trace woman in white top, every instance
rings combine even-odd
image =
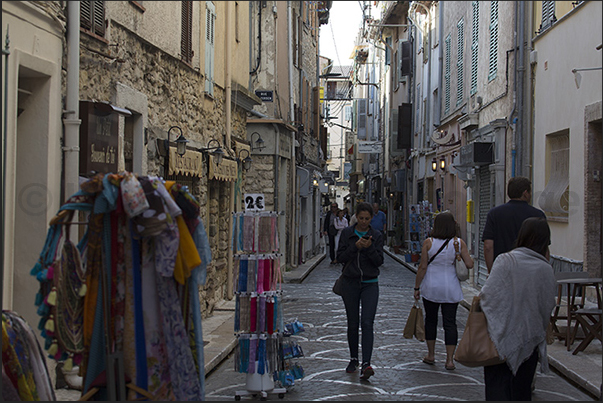
[[[422,295],[425,312],[425,334],[428,353],[423,359],[424,364],[435,365],[435,344],[437,331],[438,312],[441,306],[444,331],[445,332],[446,360],[445,368],[449,370],[455,370],[453,358],[458,340],[458,333],[456,323],[456,315],[458,304],[463,298],[461,286],[456,274],[455,261],[456,254],[454,244],[454,239],[457,235],[457,224],[452,213],[444,212],[435,216],[431,239],[427,238],[423,243],[420,264],[416,276],[414,296],[418,300]],[[460,255],[468,268],[472,268],[474,263],[468,251],[466,243],[460,238]]]
[[[349,226],[347,218],[344,215],[344,211],[341,209],[339,209],[334,220],[334,225],[337,230],[337,233],[335,239],[335,248],[336,252],[338,250],[339,242],[340,237],[343,229]],[[336,259],[335,262],[337,263]]]

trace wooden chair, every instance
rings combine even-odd
[[[574,338],[581,325],[585,336],[581,343],[580,343],[571,354],[575,355],[579,352],[584,350],[591,342],[595,337],[602,341],[602,309],[594,307],[592,308],[581,308],[573,312],[576,322],[573,332],[572,338]]]
[[[566,321],[566,326],[570,326],[570,322],[568,320],[568,311],[564,314],[560,313],[561,308],[566,308],[567,304],[562,302],[563,292],[563,284],[557,283],[558,288],[556,304],[553,310],[550,318],[550,322],[552,326],[552,334],[560,340],[565,339],[567,334],[564,330],[562,333],[558,327],[557,321],[561,320]],[[579,272],[556,272],[555,277],[557,281],[559,280],[571,278],[588,278],[589,274],[586,272],[581,271]],[[584,307],[585,296],[583,292],[580,307]],[[566,298],[571,298],[571,295],[567,295]]]

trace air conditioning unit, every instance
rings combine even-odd
[[[460,165],[469,167],[472,166],[480,166],[492,164],[494,161],[494,142],[475,142],[461,147],[460,150]]]

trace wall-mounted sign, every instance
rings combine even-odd
[[[106,112],[95,107],[95,102],[82,100],[79,105],[81,123],[80,130],[80,158],[79,163],[80,169],[80,173],[85,175],[93,171],[100,173],[117,173],[118,147],[118,114],[113,112]]]
[[[217,164],[214,156],[209,154],[209,179],[212,179],[228,181],[237,181],[238,167],[237,162],[229,159],[223,158],[219,165]]]
[[[255,93],[262,101],[267,102],[273,102],[273,91],[264,91],[256,90]]]
[[[244,196],[245,210],[264,210],[265,208],[265,201],[264,194],[245,194]]]
[[[376,141],[363,141],[359,140],[358,143],[358,153],[362,154],[381,153],[383,152],[383,147],[382,142]]]
[[[170,147],[169,174],[178,174],[194,176],[202,176],[201,168],[203,159],[201,153],[197,151],[189,150],[182,156],[179,155],[175,147]]]

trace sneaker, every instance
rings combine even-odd
[[[355,373],[359,366],[359,361],[356,359],[352,359],[348,365],[346,369],[346,373]]]
[[[368,380],[373,374],[374,376],[374,371],[370,365],[371,364],[365,363],[362,366],[361,372],[360,375],[360,379],[364,380]]]

